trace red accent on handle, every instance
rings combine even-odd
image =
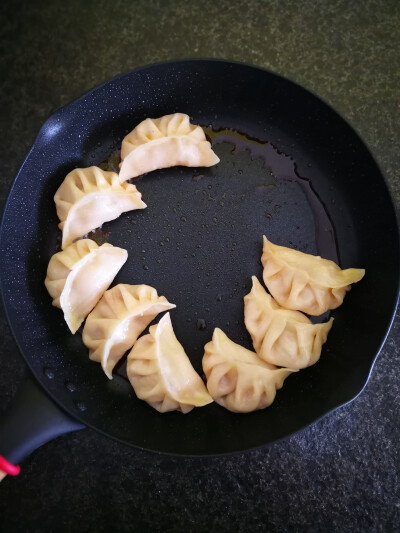
[[[9,475],[14,476],[18,475],[20,473],[20,469],[19,465],[13,465],[2,456],[0,454],[0,469],[4,472]]]

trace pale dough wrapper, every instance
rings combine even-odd
[[[119,178],[121,182],[141,175],[154,170],[176,166],[199,167],[210,167],[221,161],[213,151],[210,144],[206,139],[203,129],[199,126],[190,124],[188,114],[176,113],[155,119],[148,118],[135,127],[122,141],[121,150],[121,160]]]
[[[119,284],[106,292],[93,310],[88,316],[84,327],[82,336],[84,344],[89,348],[89,356],[91,360],[101,363],[103,370],[111,380],[113,368],[122,357],[126,351],[132,348],[139,336],[152,320],[161,312],[174,308],[174,304],[169,303],[164,296],[158,296],[156,289],[147,285],[137,285]]]
[[[149,334],[145,335],[138,339],[128,356],[127,365],[127,374],[137,396],[158,411],[162,413],[175,410],[187,413],[195,407],[201,407],[214,401],[209,394],[204,383],[191,364],[189,359],[174,333],[169,312],[162,317],[159,323],[149,328]]]
[[[127,251],[106,243],[99,247],[95,242],[89,239],[82,239],[70,245],[64,250],[53,255],[50,260],[45,281],[45,285],[53,300],[53,305],[62,309],[64,313],[64,317],[69,328],[73,334],[77,331],[83,321],[97,303],[127,259],[128,255]]]
[[[351,284],[360,281],[366,273],[364,269],[351,268],[343,270],[332,261],[285,247],[273,244],[264,235],[263,240],[263,250],[261,261],[264,268],[263,275],[264,282],[272,295],[279,304],[287,309],[298,310],[313,316],[318,316],[329,310],[339,307],[343,302],[344,297]]]
[[[313,365],[320,357],[323,343],[327,341],[327,336],[332,326],[333,317],[326,323],[314,324],[301,312],[283,309],[263,288],[257,278],[252,276],[253,285],[251,291],[244,298],[244,311],[245,325],[252,338],[254,348],[258,356],[266,362],[274,365],[296,369],[301,369]]]
[[[279,369],[259,359],[255,353],[231,341],[220,329],[216,327],[211,341],[205,345],[205,351],[202,364],[207,380],[207,388],[214,401],[232,412],[245,413],[264,408],[272,404],[276,395],[276,390],[281,388],[286,377],[297,370],[284,368]]]
[[[63,249],[76,239],[99,227],[105,222],[118,218],[123,213],[131,210],[142,209],[147,206],[141,199],[141,194],[134,185],[126,183],[120,183],[117,173],[104,171],[98,167],[93,166],[86,168],[77,168],[68,174],[54,196],[58,217],[60,221],[59,227],[62,231],[62,245]]]

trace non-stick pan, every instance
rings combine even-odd
[[[349,124],[319,98],[289,80],[259,68],[225,61],[189,60],[147,66],[111,80],[51,116],[42,127],[13,184],[4,211],[1,233],[1,279],[4,304],[14,337],[35,379],[29,381],[0,428],[0,453],[14,464],[51,436],[87,425],[127,444],[154,451],[186,455],[224,454],[258,447],[288,436],[355,397],[363,388],[390,327],[398,296],[399,274],[399,244],[394,209],[381,172],[365,145]],[[149,283],[178,306],[171,313],[174,329],[199,373],[204,344],[210,340],[214,327],[220,327],[233,340],[251,349],[251,341],[243,323],[243,296],[251,289],[251,275],[262,276],[260,260],[263,234],[276,243],[337,260],[341,266],[366,268],[366,277],[349,291],[342,306],[333,312],[334,324],[318,364],[290,376],[271,407],[247,415],[233,414],[214,403],[185,415],[176,412],[160,414],[136,398],[120,364],[112,382],[106,378],[98,364],[90,361],[79,333],[71,336],[60,310],[53,307],[43,283],[49,258],[59,248],[59,233],[53,196],[66,174],[74,168],[100,164],[118,149],[125,134],[146,117],[156,117],[175,112],[189,113],[192,122],[203,126],[222,162],[213,168],[173,168],[152,172],[134,181],[148,206],[146,210],[127,213],[93,233],[93,239],[127,248],[130,256],[114,283]]]

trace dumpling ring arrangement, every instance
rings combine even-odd
[[[261,261],[264,267],[263,278],[270,295],[253,275],[253,288],[244,298],[244,322],[253,342],[255,353],[231,341],[219,328],[215,329],[211,341],[206,344],[202,363],[206,385],[194,369],[183,347],[175,336],[169,311],[145,335],[141,335],[157,315],[175,307],[153,287],[146,285],[118,284],[108,289],[128,258],[128,251],[107,243],[100,246],[85,236],[105,222],[114,220],[125,212],[147,208],[136,186],[126,181],[157,169],[180,165],[192,167],[211,167],[219,162],[201,127],[191,124],[188,115],[177,113],[154,119],[148,118],[135,127],[122,141],[120,173],[106,171],[96,166],[75,169],[65,177],[54,197],[62,238],[61,250],[51,256],[44,285],[53,299],[53,305],[61,309],[71,333],[75,334],[84,322],[82,337],[92,361],[98,362],[110,380],[115,366],[127,352],[127,375],[137,396],[159,412],[176,411],[185,413],[214,401],[231,412],[244,413],[268,407],[274,400],[286,377],[317,362],[334,320],[314,325],[306,315],[320,315],[341,305],[350,285],[363,277],[364,271],[360,269],[342,270],[331,261],[273,244],[265,236]]]

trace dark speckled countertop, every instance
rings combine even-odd
[[[190,57],[216,57],[248,62],[281,73],[315,92],[346,117],[370,147],[388,181],[397,208],[400,204],[400,31],[400,3],[396,0],[358,2],[345,0],[198,1],[162,0],[65,2],[37,0],[15,2],[4,0],[0,6],[0,85],[0,195],[2,204],[13,178],[42,123],[55,110],[112,76],[143,65],[168,59]],[[171,458],[130,449],[88,429],[56,439],[32,454],[24,463],[21,476],[3,481],[0,486],[0,532],[42,531],[395,531],[400,526],[400,356],[399,345],[400,319],[398,315],[364,392],[349,405],[342,407],[295,436],[264,449],[230,457],[201,460]],[[0,409],[4,408],[15,393],[25,369],[4,319],[0,314]]]

